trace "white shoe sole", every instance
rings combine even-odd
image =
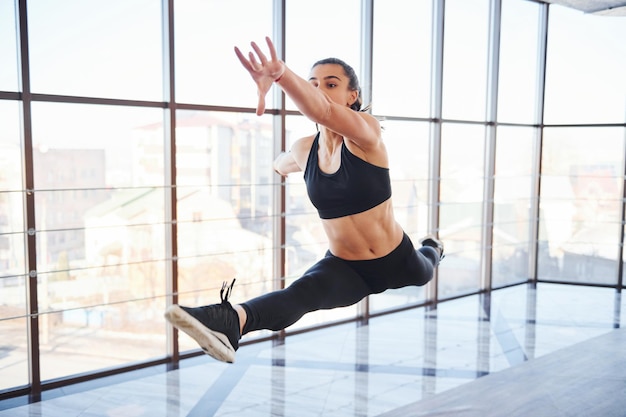
[[[164,316],[173,326],[182,331],[195,340],[206,354],[220,361],[230,363],[234,363],[235,357],[235,350],[232,346],[227,337],[222,333],[214,331],[204,325],[177,305],[172,305],[166,311]]]

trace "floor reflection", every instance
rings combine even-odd
[[[235,364],[222,364],[204,356],[183,361],[178,369],[163,371],[91,389],[73,390],[69,388],[48,393],[40,403],[18,406],[0,402],[0,417],[41,416],[51,417],[92,416],[168,416],[238,416],[378,416],[474,381],[482,377],[519,366],[528,361],[588,340],[621,327],[624,320],[624,298],[611,289],[542,284],[535,288],[529,284],[444,302],[436,306],[409,310],[391,315],[371,318],[365,326],[353,323],[287,337],[284,342],[266,342],[240,347]]]

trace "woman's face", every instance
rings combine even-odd
[[[342,66],[338,64],[321,64],[312,68],[309,81],[312,85],[320,89],[329,96],[333,102],[344,105],[349,106],[357,100],[358,91],[350,90],[349,86],[350,82],[349,78],[345,73]]]

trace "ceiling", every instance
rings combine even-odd
[[[586,13],[607,16],[626,16],[626,0],[540,0],[546,3],[556,4],[582,11]]]

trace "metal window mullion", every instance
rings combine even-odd
[[[164,128],[164,176],[165,220],[165,256],[166,262],[165,275],[166,295],[167,293],[166,305],[178,304],[177,221],[176,159],[176,119],[174,43],[174,0],[162,0],[162,22],[163,86],[165,109],[163,114]],[[174,364],[179,362],[179,355],[178,330],[168,325],[166,329],[166,354],[171,357]]]
[[[285,288],[286,261],[286,179],[275,172],[273,178],[280,184],[273,187],[273,210],[275,214],[273,224],[273,239],[275,250],[273,251],[272,286],[273,290],[279,290]],[[273,130],[275,139],[273,144],[274,150],[274,156],[286,151],[286,105],[285,94],[280,87],[274,86],[274,101],[279,113],[273,118],[274,122]],[[277,51],[278,57],[286,61],[286,0],[273,0],[273,42]],[[285,329],[278,332],[279,341],[285,338]]]
[[[441,156],[442,105],[444,36],[445,10],[445,0],[432,0],[431,60],[431,80],[430,103],[430,115],[431,119],[429,139],[429,157],[430,163],[429,167],[428,212],[428,232],[438,234],[439,226],[440,184]],[[425,287],[426,302],[436,302],[438,298],[438,272],[436,268],[432,281]]]
[[[374,23],[373,19],[374,13],[374,4],[373,0],[362,0],[361,5],[361,38],[360,59],[361,73],[360,75],[361,93],[363,105],[366,106],[370,104],[372,100],[373,61],[373,41]]]
[[[620,225],[620,236],[618,246],[618,254],[617,258],[618,262],[617,281],[617,288],[618,293],[621,293],[624,286],[624,245],[626,221],[626,154],[622,160],[622,171],[623,175],[621,183],[622,187],[622,193]],[[624,135],[623,144],[626,148],[626,124],[624,127]],[[618,308],[618,302],[616,296],[616,308]]]
[[[483,205],[483,218],[481,230],[482,236],[480,287],[481,291],[491,289],[492,283],[493,239],[494,215],[495,171],[498,95],[500,35],[501,31],[501,0],[491,0],[489,15],[489,36],[488,45],[486,115],[487,124],[485,129],[484,170]]]
[[[27,282],[27,300],[28,318],[27,322],[28,340],[28,354],[30,393],[31,398],[38,398],[41,393],[41,375],[40,362],[39,329],[38,294],[37,279],[37,256],[36,243],[37,235],[35,209],[35,195],[32,126],[32,115],[31,111],[32,97],[30,87],[28,29],[27,9],[26,0],[18,0],[18,12],[21,72],[20,70],[22,94],[21,92],[22,105],[23,153],[24,197],[26,233],[26,261],[28,273]]]
[[[528,249],[529,257],[528,263],[529,271],[529,281],[536,282],[538,278],[538,251],[540,212],[540,198],[541,192],[540,188],[542,150],[543,146],[545,95],[546,65],[547,57],[548,24],[549,20],[549,6],[541,3],[540,8],[539,16],[538,65],[537,69],[536,104],[535,123],[537,126],[532,164],[532,172],[533,180],[530,199],[529,245]]]
[[[360,28],[361,28],[360,63],[361,71],[360,78],[362,102],[364,106],[368,106],[371,102],[372,92],[373,64],[373,26],[374,0],[361,0],[361,15]],[[357,317],[362,324],[367,324],[370,314],[370,298],[366,297],[357,304]]]

